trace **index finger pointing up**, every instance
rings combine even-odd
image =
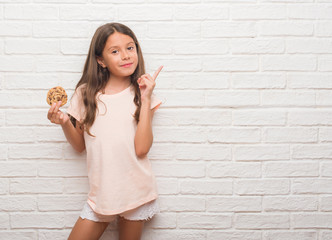
[[[153,80],[157,80],[156,79],[160,71],[162,70],[163,66],[160,66],[155,72],[152,77],[153,77]]]

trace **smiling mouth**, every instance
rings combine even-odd
[[[128,63],[128,64],[121,65],[121,67],[129,67],[133,64],[132,63]]]

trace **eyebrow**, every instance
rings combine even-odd
[[[108,49],[120,47],[118,46],[110,46]],[[129,42],[125,45],[128,45],[132,43],[135,44],[134,42]]]

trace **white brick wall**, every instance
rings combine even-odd
[[[0,240],[66,239],[86,199],[88,187],[84,154],[77,154],[66,141],[60,127],[50,124],[46,118],[47,109],[46,94],[50,87],[62,85],[71,95],[80,76],[92,35],[99,25],[114,21],[121,22],[131,27],[140,40],[149,73],[163,63],[164,68],[157,80],[156,92],[165,102],[157,112],[154,121],[155,140],[150,156],[157,179],[160,196],[161,213],[146,225],[142,240],[219,240],[332,240],[332,109],[332,0],[89,0],[0,0]],[[111,224],[101,239],[117,238],[116,226]]]

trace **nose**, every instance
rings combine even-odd
[[[122,58],[123,59],[128,59],[129,57],[129,55],[127,51],[123,51]]]

